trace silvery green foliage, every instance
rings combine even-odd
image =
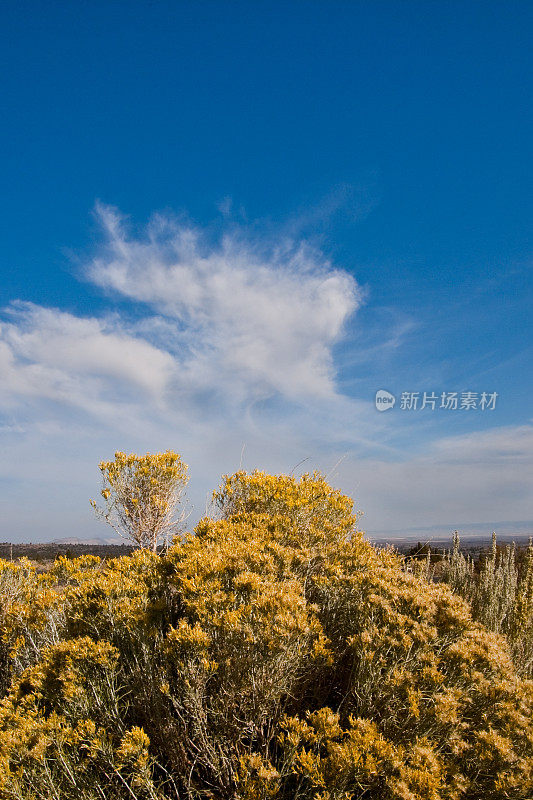
[[[531,540],[521,564],[517,563],[515,543],[508,545],[503,549],[498,547],[495,533],[493,534],[491,551],[480,560],[478,570],[472,558],[461,551],[458,531],[454,535],[453,547],[437,565],[427,564],[425,572],[428,578],[443,580],[456,592],[470,603],[473,617],[494,632],[506,636],[516,665],[517,671],[525,677],[533,677],[533,541]]]

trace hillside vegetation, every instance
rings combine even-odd
[[[48,572],[38,575],[28,563],[0,562],[1,607],[0,797],[12,800],[156,799],[315,800],[526,800],[533,796],[533,683],[518,677],[504,638],[473,621],[469,604],[447,586],[406,570],[399,555],[372,547],[357,530],[351,500],[329,486],[319,474],[294,477],[238,473],[225,479],[215,496],[217,515],[200,521],[194,533],[182,537],[164,555],[143,548],[128,556],[104,562],[95,557],[60,558]]]

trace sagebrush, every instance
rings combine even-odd
[[[294,477],[239,473],[225,479],[215,498],[220,518],[203,520],[164,556],[145,550],[105,563],[96,558],[60,559],[49,572],[38,576],[28,564],[0,564],[3,698],[0,708],[0,796],[9,800],[121,798],[210,798],[244,800],[459,800],[502,799],[526,800],[533,795],[533,684],[517,676],[504,638],[473,621],[468,604],[443,583],[434,584],[405,570],[398,555],[374,549],[357,530],[351,502],[317,474]]]
[[[454,535],[453,548],[439,561],[432,563],[430,550],[423,573],[427,579],[445,581],[455,592],[468,601],[474,619],[480,622],[493,632],[504,635],[509,645],[516,669],[524,677],[533,678],[533,540],[517,560],[515,544],[498,547],[495,533],[490,551],[482,556],[477,563],[460,549],[460,538],[457,530]]]

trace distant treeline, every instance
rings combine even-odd
[[[114,558],[131,554],[134,548],[131,544],[91,544],[69,543],[18,543],[0,542],[0,558],[7,560],[18,560],[22,558],[27,558],[38,563],[52,562],[61,555],[67,558],[74,558],[85,555],[93,555],[103,559]]]

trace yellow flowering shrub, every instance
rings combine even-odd
[[[127,730],[120,702],[122,689],[116,648],[106,642],[96,642],[86,636],[45,648],[37,666],[24,671],[0,706],[0,796],[7,798],[68,798],[125,797],[124,790],[136,797],[161,797],[151,779],[151,760],[148,752],[149,740],[142,730],[135,727]]]
[[[36,569],[28,560],[24,559],[17,563],[8,562],[0,559],[0,696],[7,690],[14,672],[19,673],[37,660],[43,647],[61,638],[66,620],[63,594],[58,584],[56,576],[51,573],[37,573]]]
[[[7,592],[0,623],[5,650],[7,684],[0,705],[0,800],[119,798],[270,800],[530,800],[533,795],[533,684],[517,677],[503,638],[472,621],[468,604],[446,587],[405,572],[397,555],[373,548],[357,530],[351,500],[329,487],[319,474],[296,477],[239,473],[225,478],[215,498],[220,518],[206,518],[162,556],[143,550],[113,561],[61,559],[43,579],[23,565],[5,567]]]
[[[172,451],[163,453],[142,455],[116,452],[114,461],[104,461],[99,464],[103,485],[101,496],[105,505],[100,509],[94,500],[90,502],[99,515],[113,527],[117,533],[137,546],[155,551],[161,543],[169,541],[180,529],[180,520],[176,518],[176,510],[187,481],[187,466],[178,454]]]
[[[298,543],[302,543],[302,535],[308,536],[311,531],[320,531],[317,541],[324,542],[328,537],[335,541],[341,541],[355,532],[356,517],[353,510],[353,501],[339,491],[330,487],[324,477],[318,471],[312,474],[306,473],[297,480],[293,476],[279,475],[269,475],[256,469],[250,474],[240,471],[230,476],[224,476],[222,484],[218,490],[213,493],[213,499],[223,518],[234,518],[243,514],[265,514],[271,517],[281,515],[286,522],[290,522],[292,531],[296,534]]]

